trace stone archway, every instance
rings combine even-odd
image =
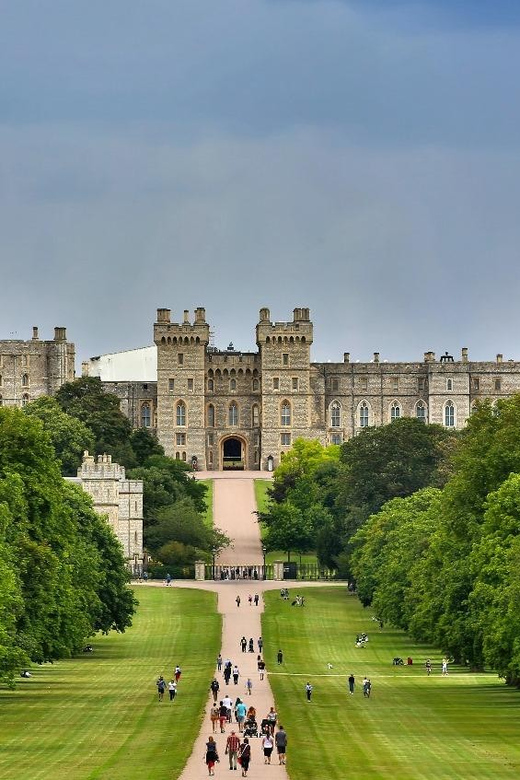
[[[236,436],[231,436],[224,439],[221,444],[221,462],[223,470],[244,470],[246,462],[245,442],[240,438]]]

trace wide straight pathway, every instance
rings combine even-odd
[[[240,668],[240,677],[238,685],[231,684],[226,688],[222,675],[215,671],[220,687],[220,698],[228,692],[234,702],[239,696],[248,705],[253,704],[257,711],[258,723],[267,714],[274,701],[267,674],[261,682],[257,669],[258,639],[261,635],[261,614],[263,610],[263,590],[280,587],[278,582],[253,581],[197,582],[198,587],[218,592],[218,610],[223,616],[223,628],[221,652],[224,660],[229,659]],[[262,556],[259,527],[256,518],[253,480],[262,476],[261,472],[233,472],[229,474],[213,472],[199,475],[200,478],[214,478],[214,523],[229,535],[234,541],[234,546],[219,556],[218,563],[226,565],[262,564]],[[208,775],[203,758],[208,737],[212,734],[210,719],[211,698],[209,694],[202,728],[194,746],[193,752],[181,776],[181,780],[198,780]],[[285,766],[279,766],[275,749],[269,766],[265,765],[260,739],[251,738],[252,758],[248,776],[254,780],[268,777],[274,780],[287,780]],[[225,749],[226,740],[232,728],[238,732],[236,723],[226,725],[226,734],[214,734],[218,746],[220,761],[215,770],[215,777],[227,776],[230,771]],[[253,638],[255,651],[243,653],[240,646],[241,637]],[[261,596],[258,607],[249,606],[248,594]],[[252,695],[247,695],[246,682],[249,677],[253,684]],[[193,587],[194,583],[178,582],[179,587]],[[235,602],[238,594],[241,599],[240,607]],[[234,775],[241,777],[240,766]],[[290,734],[288,752],[290,762]]]

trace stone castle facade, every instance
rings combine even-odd
[[[273,469],[298,437],[318,439],[322,444],[340,444],[368,426],[378,426],[406,416],[460,430],[476,405],[482,399],[498,400],[520,391],[520,362],[503,359],[500,353],[490,362],[471,362],[465,347],[457,359],[447,353],[438,359],[433,352],[425,352],[421,362],[383,362],[377,352],[367,363],[351,362],[349,353],[344,353],[342,362],[312,363],[313,326],[308,308],[295,308],[291,322],[273,322],[268,308],[261,308],[256,329],[256,352],[240,352],[231,345],[223,351],[212,346],[205,308],[196,308],[192,321],[186,309],[182,321],[173,321],[170,309],[160,308],[154,326],[154,346],[95,358],[83,365],[83,373],[100,376],[107,391],[115,393],[134,427],[145,427],[155,431],[167,454],[210,471],[228,468]],[[0,341],[0,403],[22,405],[42,394],[52,394],[61,384],[74,378],[74,345],[67,342],[64,328],[56,328],[54,341],[40,342],[36,328],[31,341]],[[137,369],[141,353],[143,369]]]
[[[69,480],[78,484],[92,497],[95,511],[99,514],[106,516],[109,524],[122,545],[125,557],[133,574],[140,574],[143,570],[143,481],[126,479],[124,467],[112,462],[111,455],[100,455],[96,458],[85,451],[82,464],[77,473],[77,477]]]
[[[0,340],[0,405],[13,406],[23,406],[42,395],[52,395],[65,383],[73,380],[75,376],[75,346],[67,341],[66,329],[62,327],[55,327],[53,340],[44,341],[40,340],[37,326],[33,328],[32,340]]]

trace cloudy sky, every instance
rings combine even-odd
[[[252,349],[259,307],[269,306],[273,320],[291,319],[293,307],[309,306],[315,325],[314,360],[340,360],[344,351],[363,361],[379,350],[382,360],[420,359],[425,349],[456,354],[466,345],[473,359],[520,358],[520,2],[514,0],[157,0],[0,0],[0,338],[31,338],[31,325],[39,325],[41,338],[51,338],[54,325],[66,325],[80,358],[151,344],[155,309],[168,306],[178,320],[184,309],[205,306],[218,345]]]

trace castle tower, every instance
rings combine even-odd
[[[65,383],[73,381],[75,377],[75,347],[67,341],[66,328],[62,327],[55,327],[54,332],[54,340],[45,342],[47,357],[48,393],[52,395]],[[37,333],[33,331],[33,339],[37,338]]]
[[[259,322],[256,328],[256,338],[261,361],[262,399],[261,468],[269,468],[268,459],[273,458],[273,466],[277,465],[284,452],[288,451],[297,437],[309,435],[311,424],[310,391],[310,348],[313,341],[313,328],[308,308],[294,308],[292,322],[271,322],[269,309],[263,308],[260,312]]]
[[[182,323],[171,322],[171,311],[167,309],[157,309],[157,322],[154,325],[154,341],[157,347],[157,425],[159,440],[167,455],[190,463],[195,456],[199,468],[205,468],[205,356],[210,337],[209,325],[205,320],[205,309],[200,307],[195,310],[193,324],[189,319],[189,312],[185,309]]]

